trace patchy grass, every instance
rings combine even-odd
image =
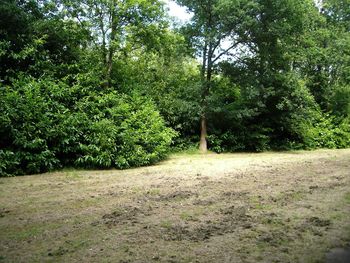
[[[164,162],[154,166],[128,170],[88,171],[68,170],[40,175],[8,178],[0,178],[0,262],[222,262],[323,262],[327,251],[334,247],[350,246],[350,150],[321,150],[312,152],[241,154],[199,154],[194,151],[175,155]]]
[[[350,201],[350,192],[348,192],[345,194],[345,198],[344,198],[346,203],[348,203],[349,205]]]

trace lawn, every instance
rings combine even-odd
[[[349,247],[350,238],[350,149],[344,150],[328,150],[249,154],[193,154],[173,155],[167,160],[155,166],[126,170],[85,171],[69,170],[39,175],[5,178],[0,178],[0,262],[219,262],[324,262],[328,251],[334,247]]]

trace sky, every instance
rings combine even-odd
[[[172,0],[163,0],[167,5],[169,9],[169,15],[176,18],[177,19],[182,23],[184,23],[188,21],[192,18],[192,14],[191,14],[186,11],[186,8],[178,5]],[[224,40],[220,46],[221,48],[225,49],[229,47],[230,46],[230,42]]]
[[[186,8],[180,6],[175,3],[174,1],[170,0],[164,0],[165,4],[166,2],[169,9],[169,15],[175,17],[183,23],[186,22],[191,19],[192,15],[186,12]]]
[[[164,0],[165,4],[166,2],[169,9],[169,15],[175,17],[183,23],[188,21],[191,19],[192,15],[186,12],[186,8],[182,7],[178,5],[172,0]],[[323,0],[314,0],[316,4],[319,8],[322,6]]]

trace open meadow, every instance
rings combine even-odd
[[[125,170],[86,171],[68,170],[40,175],[0,178],[0,262],[238,262],[325,262],[327,252],[334,247],[349,247],[350,238],[350,149],[344,150],[325,150],[278,153],[239,154],[175,155],[155,166]]]

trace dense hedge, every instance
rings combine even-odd
[[[292,74],[274,74],[268,78],[270,82],[269,88],[254,89],[247,87],[220,85],[216,86],[215,95],[211,97],[212,110],[209,114],[210,122],[208,141],[210,149],[217,152],[252,151],[309,149],[326,148],[345,148],[350,147],[350,114],[346,112],[338,116],[331,112],[323,112],[305,84]],[[338,100],[336,101],[346,105],[339,108],[345,109],[349,103],[349,99],[345,102]],[[343,97],[347,99],[350,93],[344,89]],[[229,89],[234,90],[229,93]]]
[[[164,122],[152,102],[135,94],[131,96],[122,95],[115,92],[101,93],[85,91],[79,86],[69,87],[63,83],[56,83],[50,80],[41,80],[23,79],[15,82],[11,87],[0,87],[0,148],[0,176],[40,173],[64,166],[69,166],[89,168],[125,168],[151,164],[164,158],[176,133],[171,129],[166,127]]]

